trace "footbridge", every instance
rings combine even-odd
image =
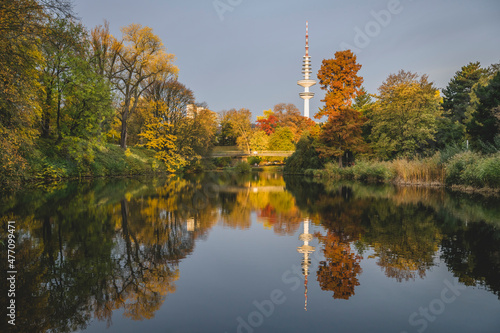
[[[209,157],[217,158],[222,157],[247,158],[252,156],[265,157],[288,157],[292,155],[295,151],[270,151],[253,151],[249,153],[242,151],[215,151],[211,153]]]

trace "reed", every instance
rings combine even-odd
[[[411,184],[444,184],[446,171],[444,166],[440,162],[440,154],[438,153],[431,157],[420,159],[411,160],[405,159],[397,159],[391,162],[391,167],[394,173],[395,177],[394,181],[398,183]]]

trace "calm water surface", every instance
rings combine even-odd
[[[432,189],[354,184],[321,184],[299,177],[284,178],[279,174],[262,172],[243,176],[208,174],[189,178],[104,180],[81,183],[64,183],[3,195],[0,204],[2,281],[7,279],[7,220],[16,221],[16,264],[18,272],[16,290],[16,327],[9,326],[5,315],[0,324],[0,332],[405,332],[500,332],[500,201]],[[0,297],[3,310],[7,305],[7,291],[4,287]]]

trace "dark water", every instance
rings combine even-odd
[[[382,332],[500,332],[500,201],[431,189],[353,184],[318,184],[302,178],[285,178],[275,173],[261,173],[238,177],[221,174],[204,175],[186,179],[128,179],[59,184],[2,196],[0,204],[2,285],[0,299],[4,313],[9,301],[7,277],[8,220],[15,221],[16,233],[16,326],[11,326],[5,313],[0,325],[0,332]]]

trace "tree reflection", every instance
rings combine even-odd
[[[432,211],[416,205],[397,205],[387,200],[380,200],[371,204],[367,213],[369,217],[369,226],[362,240],[369,244],[373,249],[377,258],[377,263],[384,271],[387,276],[400,282],[409,280],[417,277],[423,278],[427,270],[434,265],[434,258],[441,240],[441,235]]]
[[[178,262],[193,251],[196,238],[201,237],[218,220],[213,200],[209,198],[202,204],[194,203],[192,199],[201,189],[201,184],[177,179],[168,179],[163,186],[133,182],[127,184],[117,183],[114,191],[91,184],[71,185],[44,195],[39,193],[38,199],[26,202],[13,200],[13,210],[28,213],[23,216],[4,214],[15,221],[20,234],[17,246],[17,260],[24,270],[18,281],[19,291],[16,295],[18,320],[14,331],[25,332],[69,332],[85,329],[93,315],[100,320],[104,320],[111,324],[113,309],[124,309],[124,315],[134,320],[151,319],[170,293],[175,292],[175,282],[180,276]],[[7,251],[2,251],[1,257],[4,261]],[[192,226],[188,227],[187,219],[192,220]]]
[[[325,257],[325,261],[320,261],[317,273],[317,279],[322,290],[333,291],[333,298],[338,299],[348,299],[355,294],[355,287],[359,285],[358,275],[362,272],[360,262],[362,258],[351,250],[350,244],[344,241],[345,237],[330,231],[324,236],[318,235],[318,239],[324,246],[323,252]]]
[[[490,290],[500,298],[500,230],[492,225],[482,222],[470,224],[455,231],[445,236],[441,244],[442,256],[447,265],[453,272],[454,276],[458,277],[459,281],[469,286],[483,286],[485,289]]]
[[[7,220],[16,220],[16,260],[23,273],[18,275],[16,298],[17,320],[12,332],[69,332],[84,330],[93,317],[111,324],[113,311],[120,308],[132,320],[151,319],[176,288],[176,283],[182,276],[178,264],[194,251],[198,239],[204,238],[218,221],[230,228],[245,229],[252,225],[252,215],[265,228],[279,235],[295,235],[306,217],[324,232],[314,234],[321,244],[324,258],[317,267],[317,280],[322,290],[332,292],[335,299],[351,299],[359,283],[362,255],[366,252],[373,256],[386,275],[400,282],[423,277],[434,264],[434,259],[441,248],[441,257],[460,282],[470,285],[480,285],[500,296],[500,234],[491,223],[471,223],[472,216],[480,216],[489,221],[499,220],[496,212],[477,205],[466,215],[470,222],[465,226],[454,209],[465,203],[473,205],[462,197],[457,200],[442,193],[435,195],[427,191],[396,190],[386,187],[380,188],[364,187],[359,184],[331,184],[327,187],[298,178],[287,178],[286,184],[279,174],[262,173],[237,176],[223,174],[194,176],[189,179],[178,178],[138,180],[129,179],[61,184],[17,194],[3,196],[0,208],[2,230],[6,230]],[[7,262],[6,236],[2,233],[3,248],[0,252],[0,261]],[[7,307],[6,293],[0,295],[1,306]],[[0,325],[0,331],[8,331],[4,320]],[[0,274],[4,282],[7,277],[4,269]],[[436,197],[443,205],[436,204]],[[488,207],[497,207],[492,202]]]

